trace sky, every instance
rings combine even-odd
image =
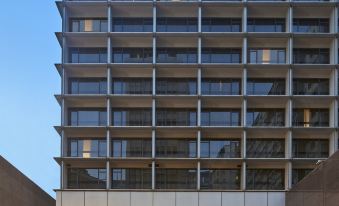
[[[61,52],[60,47],[53,33],[61,30],[61,19],[55,4],[54,0],[28,0],[16,1],[10,0],[1,2],[0,11],[0,122],[0,154],[33,181],[52,196],[56,197],[53,189],[59,189],[59,182],[60,168],[53,158],[60,155],[60,138],[53,126],[60,124],[60,107],[54,98],[54,94],[59,94],[61,82],[59,75],[53,63],[59,63]]]

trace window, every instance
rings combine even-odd
[[[156,170],[156,188],[159,189],[196,189],[196,179],[197,173],[196,169],[167,169],[159,168],[157,169]]]
[[[196,126],[197,124],[197,115],[196,110],[190,109],[158,109],[156,113],[156,118],[157,126]]]
[[[192,95],[197,93],[197,88],[196,79],[176,78],[175,80],[174,78],[168,79],[164,78],[160,78],[156,81],[157,87],[156,85],[157,90],[157,94],[173,95],[174,94],[188,95]]]
[[[296,158],[327,158],[329,155],[329,141],[326,139],[294,139],[292,143],[293,157]]]
[[[246,183],[246,188],[249,190],[284,190],[284,170],[282,169],[247,169]]]
[[[282,139],[247,139],[246,144],[247,142],[246,150],[246,154],[248,158],[284,158],[285,154],[285,141]]]
[[[296,64],[329,64],[330,60],[330,54],[329,49],[325,48],[296,48],[294,49],[293,50],[293,62]]]
[[[220,189],[235,190],[239,190],[240,188],[240,178],[241,180],[240,174],[240,170],[238,169],[201,169],[200,174],[200,188],[203,189]]]
[[[152,18],[113,18],[112,23],[113,24],[112,28],[113,32],[152,32],[153,30],[153,22]]]
[[[225,140],[219,139],[203,139],[201,142],[201,158],[239,158],[241,155],[240,149],[241,145],[240,140],[232,139]]]
[[[161,17],[163,18],[157,18],[157,32],[196,32],[198,31],[198,27],[197,18],[174,18],[176,17],[169,18],[165,18]]]
[[[69,52],[70,54],[69,59],[70,63],[107,63],[107,49],[105,48],[70,48]]]
[[[98,157],[106,157],[107,153],[106,140],[92,139],[70,139],[69,142],[68,148],[69,148],[68,152],[68,156],[73,157],[81,157],[85,158]]]
[[[113,109],[113,125],[116,126],[151,126],[152,122],[152,120],[151,109],[145,108],[146,109],[139,108],[141,109],[130,109],[126,110],[120,109]]]
[[[240,118],[241,120],[240,113],[240,109],[232,109],[218,110],[212,109],[214,110],[203,109],[201,113],[201,125],[204,126],[240,126]]]
[[[239,79],[202,79],[202,86],[201,91],[203,95],[240,95],[241,91],[241,80]]]
[[[112,81],[113,90],[112,88],[113,94],[152,94],[152,79],[148,78],[114,78]]]
[[[251,18],[249,19],[248,20],[248,28],[247,26],[248,32],[285,32],[285,19],[281,18],[277,19],[259,18]]]
[[[112,142],[112,151],[113,157],[124,157],[122,158],[129,157],[151,157],[152,151],[152,141],[149,139],[114,139]]]
[[[314,170],[312,169],[293,169],[292,172],[292,185],[294,185],[298,183],[299,182],[311,172]]]
[[[167,157],[186,158],[192,158],[196,157],[197,144],[195,140],[187,139],[157,139],[156,142],[156,156],[159,157]]]
[[[274,79],[270,78],[272,79],[248,79],[247,84],[247,94],[250,95],[285,95],[285,80],[283,79]]]
[[[107,83],[106,79],[102,78],[72,78],[70,79],[69,80],[69,93],[72,94],[106,94],[107,92]]]
[[[157,48],[157,62],[160,63],[197,63],[197,48]]]
[[[112,51],[112,59],[113,63],[152,63],[153,55],[152,48],[113,48]]]
[[[241,49],[237,48],[202,48],[202,52],[201,56],[202,60],[202,63],[241,63]]]
[[[106,110],[101,108],[86,109],[70,108],[69,111],[69,125],[72,126],[106,126],[107,122],[107,117]]]
[[[248,52],[250,63],[255,64],[282,64],[286,63],[286,53],[284,48],[281,49],[275,48],[264,49],[260,48],[259,49],[255,48],[251,48]]]
[[[283,109],[248,109],[246,116],[247,120],[247,126],[284,126],[285,124],[285,110]]]
[[[147,168],[140,169],[130,168],[116,168],[112,169],[112,189],[151,189],[152,185],[152,173],[151,169]]]
[[[70,19],[70,26],[71,24],[70,31],[73,32],[107,32],[108,30],[108,26],[107,19]]]
[[[293,109],[293,126],[304,127],[328,127],[329,125],[329,110],[327,109]]]
[[[293,19],[293,31],[295,32],[314,33],[328,33],[329,31],[329,19],[325,18],[296,18],[298,19]]]
[[[106,187],[106,169],[90,168],[69,168],[68,171],[68,179],[67,177],[68,183],[68,189],[105,189]]]
[[[293,94],[296,95],[329,95],[329,80],[327,79],[304,79],[298,78],[300,79],[294,79],[293,82]]]
[[[202,32],[241,32],[241,18],[209,18],[203,17],[202,20]]]

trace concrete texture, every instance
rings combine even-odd
[[[0,205],[3,206],[55,206],[55,200],[49,195],[29,179],[18,170],[1,156],[0,157]]]

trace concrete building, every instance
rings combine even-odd
[[[61,106],[61,125],[56,127],[61,137],[61,157],[56,158],[61,168],[61,187],[57,192],[57,206],[112,206],[206,206],[285,206],[285,192],[316,167],[316,162],[327,158],[338,149],[338,4],[334,1],[280,1],[172,0],[120,0],[66,0],[56,2],[62,18],[62,31],[56,34],[62,49],[62,60],[56,67],[62,79],[61,94],[56,97]]]
[[[56,203],[54,199],[33,182],[24,175],[0,155],[0,205],[3,206],[54,206]]]

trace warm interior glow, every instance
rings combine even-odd
[[[91,148],[91,140],[84,140],[83,143],[83,158],[90,158],[91,156],[90,152]]]
[[[262,54],[263,60],[262,58],[263,63],[269,63],[270,61],[270,50],[266,49],[263,50],[263,56]]]
[[[310,113],[310,109],[304,109],[304,127],[310,127],[309,121],[310,123],[310,118],[311,114]]]
[[[93,24],[92,20],[85,20],[85,32],[90,32],[94,29],[91,28],[93,28]]]

